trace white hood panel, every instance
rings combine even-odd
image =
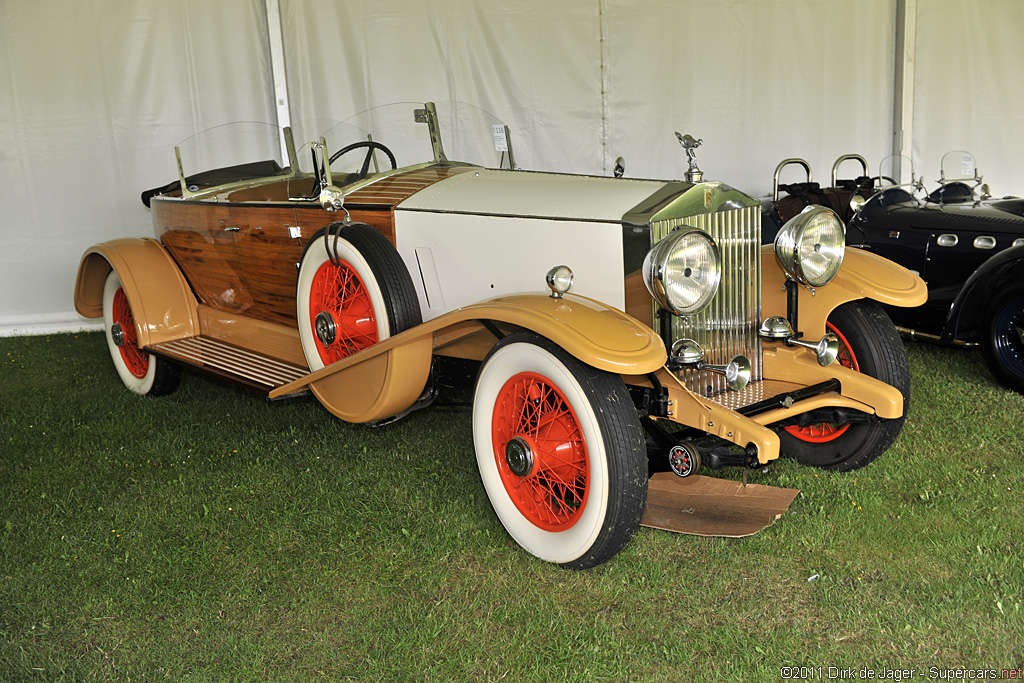
[[[409,209],[489,215],[524,216],[583,220],[620,221],[627,212],[668,183],[659,181],[529,172],[480,169],[462,173],[432,185],[401,203],[397,209]]]

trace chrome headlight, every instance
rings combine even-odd
[[[694,227],[683,225],[655,244],[646,256],[643,265],[643,275],[645,284],[656,301],[664,308],[674,314],[682,316],[692,315],[705,308],[717,291],[721,277],[720,257],[717,245],[707,233]]]
[[[845,251],[845,227],[838,217],[832,210],[812,204],[785,224],[777,235],[774,246],[779,263],[791,278],[810,287],[823,287],[836,276],[842,263]]]

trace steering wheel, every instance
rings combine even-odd
[[[352,174],[348,177],[347,182],[352,182],[366,177],[368,173],[370,163],[373,157],[373,150],[378,149],[385,153],[391,164],[391,169],[396,169],[397,165],[395,155],[386,146],[378,142],[370,140],[363,140],[348,145],[344,147],[330,156],[328,163],[331,164],[343,155],[353,150],[361,148],[366,148],[367,152],[360,171],[356,174]]]

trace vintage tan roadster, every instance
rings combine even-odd
[[[472,405],[473,440],[483,485],[501,522],[519,544],[539,558],[572,568],[588,568],[610,559],[630,541],[646,512],[651,471],[690,477],[700,468],[757,468],[785,454],[808,464],[841,471],[861,467],[888,450],[903,426],[910,389],[909,365],[896,331],[879,305],[918,306],[927,298],[924,283],[908,270],[868,252],[845,248],[843,225],[830,210],[812,206],[783,226],[774,245],[762,247],[760,202],[719,182],[704,182],[696,165],[693,138],[679,136],[691,158],[685,181],[666,181],[516,171],[508,129],[479,110],[424,104],[376,109],[335,126],[312,124],[300,148],[293,129],[275,129],[259,143],[228,144],[228,129],[210,131],[177,148],[178,180],[143,194],[157,237],[116,239],[90,247],[81,261],[75,292],[76,309],[85,317],[102,318],[114,366],[129,390],[154,395],[173,392],[183,363],[278,398],[310,390],[329,412],[348,422],[379,424],[431,403],[437,392],[431,366],[444,357],[480,361]],[[653,525],[685,530],[685,520]],[[466,121],[485,119],[481,136]],[[470,150],[450,158],[447,144]],[[255,134],[264,128],[247,123],[241,132]]]

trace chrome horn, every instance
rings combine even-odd
[[[815,351],[819,365],[826,367],[836,361],[840,348],[838,339],[835,334],[827,333],[816,343],[801,341],[795,338],[795,333],[791,324],[786,318],[779,316],[773,316],[765,319],[759,331],[759,336],[772,340],[783,340],[787,345],[807,348]]]
[[[676,341],[672,346],[670,356],[670,363],[679,366],[693,366],[699,370],[707,370],[725,374],[727,387],[731,390],[739,391],[746,387],[750,380],[752,370],[750,361],[742,355],[735,356],[728,364],[722,365],[709,364],[704,362],[704,351],[694,339],[683,338]]]

